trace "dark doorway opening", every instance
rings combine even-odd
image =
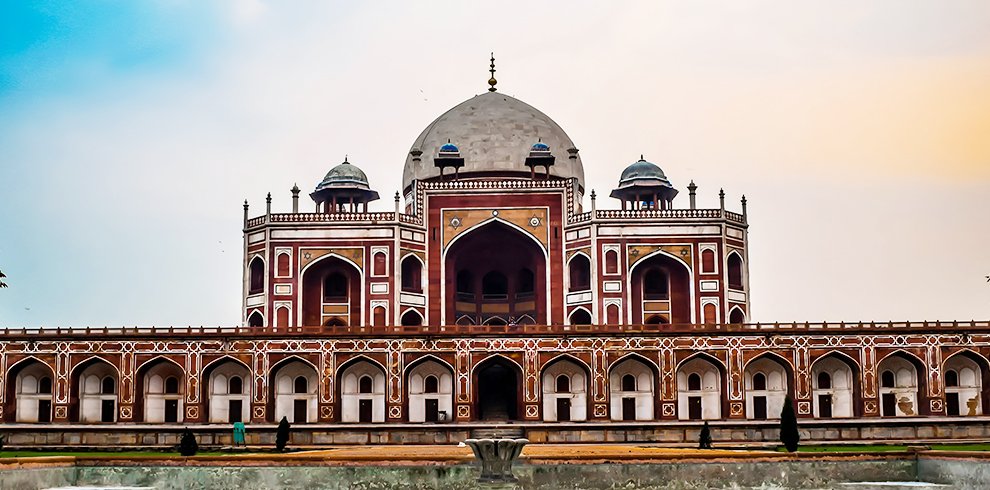
[[[373,419],[373,401],[369,399],[360,399],[359,402],[359,422],[364,423],[372,423]]]
[[[165,405],[164,422],[169,423],[174,423],[178,422],[178,400],[170,399],[165,401]]]
[[[627,421],[631,421],[636,420],[636,402],[635,398],[630,397],[622,398],[622,420]]]
[[[819,418],[832,418],[832,394],[822,394],[818,396],[819,410]]]
[[[38,423],[47,423],[51,421],[51,405],[52,405],[50,400],[39,400],[38,411]]]
[[[425,418],[426,422],[437,422],[439,419],[439,404],[437,399],[426,399],[425,402]]]
[[[243,420],[242,414],[243,404],[242,400],[229,400],[228,407],[228,422],[231,423],[242,422]]]
[[[758,420],[767,420],[767,398],[764,396],[754,396],[753,399],[754,414],[754,418]]]
[[[293,423],[306,423],[308,418],[308,401],[304,399],[296,399],[293,403]]]
[[[558,398],[556,403],[557,415],[557,420],[562,422],[571,421],[571,403],[570,399],[566,398]]]
[[[517,418],[517,402],[518,382],[515,370],[508,366],[503,362],[497,360],[478,371],[478,419],[483,420],[513,420]]]
[[[688,399],[688,418],[691,420],[702,420],[702,398],[699,396],[690,396]]]
[[[114,400],[101,400],[101,422],[114,422],[116,409]]]
[[[894,393],[884,393],[882,396],[882,416],[896,416],[896,397]]]
[[[956,416],[960,415],[960,402],[959,393],[947,393],[946,397],[947,415],[952,416]]]

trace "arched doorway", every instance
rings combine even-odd
[[[110,363],[103,359],[94,357],[76,367],[73,371],[71,387],[73,392],[70,401],[70,420],[86,423],[111,423],[117,421],[117,371]]]
[[[202,384],[202,399],[207,405],[206,412],[210,423],[235,423],[250,420],[250,403],[251,375],[247,366],[231,358],[226,358],[211,363],[204,371],[203,378],[209,381]]]
[[[360,273],[354,265],[340,258],[326,255],[304,269],[302,280],[302,325],[307,326],[319,325],[336,326],[340,323],[347,325],[359,325],[361,321],[361,295],[362,281]]]
[[[517,419],[519,414],[520,386],[519,382],[521,375],[517,365],[507,359],[500,356],[494,356],[481,363],[475,370],[476,402],[476,419],[487,421],[501,421]]]
[[[609,387],[611,412],[611,419],[616,421],[653,420],[655,412],[654,382],[655,376],[655,367],[642,358],[634,355],[619,362],[612,367],[609,376]]]
[[[663,253],[657,253],[635,263],[632,270],[631,283],[633,324],[653,323],[652,318],[666,318],[665,323],[692,323],[691,306],[691,275],[684,263]]]
[[[41,423],[49,423],[52,419],[54,374],[49,366],[34,358],[29,358],[18,363],[7,372],[7,393],[8,408],[5,412],[8,421],[10,421],[10,414],[14,414],[13,421],[18,422]],[[10,411],[11,403],[14,409]]]
[[[760,420],[779,419],[783,408],[784,402],[790,391],[792,375],[790,365],[781,359],[771,355],[765,355],[748,363],[744,370],[744,379],[746,403],[746,418]]]
[[[453,413],[453,373],[449,367],[429,357],[417,361],[408,371],[407,377],[408,395],[408,417],[410,422],[446,422],[451,420]]]
[[[583,421],[587,419],[587,388],[588,372],[586,367],[572,358],[562,356],[545,367],[542,376],[543,398],[543,421]]]
[[[813,362],[811,370],[813,389],[814,416],[818,418],[848,418],[858,415],[859,410],[855,400],[860,399],[859,390],[859,369],[853,360],[844,355],[831,353]]]
[[[882,359],[877,368],[881,406],[881,416],[889,417],[915,416],[921,414],[920,398],[921,386],[918,373],[922,371],[923,364],[916,358],[901,351],[898,351]]]
[[[546,323],[546,262],[543,250],[533,238],[500,222],[490,222],[457,238],[451,245],[445,256],[446,303],[445,322],[464,324],[507,324],[511,318],[519,318],[526,315],[535,319],[537,323]]]

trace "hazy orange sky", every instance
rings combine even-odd
[[[238,323],[242,269],[240,202],[249,198],[254,216],[262,212],[265,192],[273,192],[275,211],[290,208],[289,189],[296,182],[306,193],[347,153],[385,198],[372,207],[390,210],[406,153],[420,130],[444,110],[486,89],[489,51],[496,52],[498,88],[553,116],[581,149],[589,187],[606,196],[624,167],[642,155],[661,166],[681,193],[674,206],[686,207],[686,183],[699,184],[699,205],[714,207],[721,186],[733,211],[743,193],[749,198],[752,319],[762,321],[988,319],[990,311],[990,59],[990,3],[985,1],[519,2],[358,3],[164,0],[139,4],[6,2],[0,10],[0,264],[11,287],[0,291],[0,326]],[[605,197],[598,207],[618,207]]]

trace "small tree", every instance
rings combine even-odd
[[[709,425],[707,421],[705,421],[699,435],[699,449],[712,449],[712,439],[710,430]]]
[[[797,420],[795,412],[791,398],[788,395],[785,399],[780,418],[780,439],[787,451],[792,452],[797,451],[800,438]]]
[[[290,424],[284,415],[279,423],[277,429],[275,442],[277,451],[284,451],[290,437]]]
[[[184,432],[181,438],[178,450],[182,456],[194,456],[198,450],[198,445],[194,434],[187,428]]]

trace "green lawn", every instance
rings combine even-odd
[[[799,452],[874,452],[907,451],[908,445],[891,445],[875,444],[873,445],[805,445],[799,446]],[[950,451],[990,451],[990,443],[957,443],[955,444],[934,444],[930,445],[932,450]],[[780,447],[777,451],[785,451],[784,447]]]

